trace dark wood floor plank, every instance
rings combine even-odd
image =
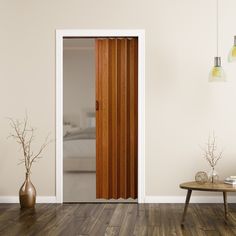
[[[171,231],[172,235],[174,235],[183,236],[183,232],[181,226],[181,222],[183,209],[178,207],[177,208],[175,204],[166,204],[165,206],[167,210],[166,213],[168,215],[170,215],[171,221]]]
[[[133,235],[134,233],[135,223],[137,219],[137,208],[138,210],[137,204],[128,204],[128,209],[124,217],[123,223],[122,224],[120,228],[120,235]]]
[[[78,219],[79,219],[78,215],[72,219],[71,224],[66,228],[65,232],[64,232],[62,232],[62,236],[64,233],[66,234],[68,232],[68,228],[72,230],[71,231],[76,233],[76,235],[78,234],[85,235],[89,235],[91,231],[97,222],[105,207],[105,205],[103,204],[85,204],[85,206],[83,209],[84,214],[82,219],[83,219],[79,225],[78,223]],[[82,210],[80,207],[80,215],[82,211]]]
[[[106,228],[105,235],[110,236],[118,236],[119,234],[120,227],[114,226],[109,226]]]
[[[99,220],[102,213],[106,205],[107,204],[101,204],[97,203],[99,204],[81,204],[81,208],[80,208],[78,213],[74,216],[70,224],[65,228],[66,229],[59,234],[61,235],[90,235],[91,232]]]
[[[2,217],[0,220],[0,235],[19,235],[19,232],[23,232],[30,226],[28,223],[29,221],[33,222],[38,219],[38,218],[45,210],[50,205],[44,204],[42,205],[37,205],[36,209],[26,209],[22,210],[19,205],[14,205],[13,208],[6,212],[6,214],[2,215]],[[4,221],[5,218],[5,223]]]
[[[148,210],[146,209],[148,206],[148,204],[138,204],[137,207],[137,219],[135,223],[134,232],[133,234],[136,236],[143,236],[148,235],[148,229],[147,225],[148,217]]]
[[[183,235],[180,226],[180,218],[176,220],[175,211],[173,211],[172,204],[159,204],[159,210],[158,208],[159,214],[158,218],[160,222],[158,229],[158,233],[161,235],[165,235],[176,236],[176,235],[181,236]],[[190,233],[189,231],[189,235],[191,235]]]
[[[215,231],[219,233],[219,235],[230,236],[234,236],[236,235],[233,229],[234,229],[235,224],[231,224],[231,223],[229,220],[227,224],[224,219],[224,212],[223,205],[221,204],[211,204],[213,205],[211,208],[213,212],[212,217],[212,219],[214,215],[215,216],[215,220],[213,221],[209,221],[209,223],[214,224],[215,228]]]
[[[53,206],[51,206],[47,204],[38,204],[36,208],[32,209],[28,209],[20,210],[19,218],[17,218],[13,220],[12,225],[14,227],[8,227],[6,228],[2,231],[0,232],[4,235],[12,235],[10,236],[17,235],[15,236],[22,235],[30,235],[26,232],[28,231],[30,227],[34,226],[34,225],[47,210],[52,207]],[[34,227],[34,231],[35,233],[35,229]]]
[[[191,230],[190,231],[191,225],[189,226],[182,227],[181,224],[183,211],[184,209],[184,205],[180,204],[167,204],[167,207],[171,207],[172,211],[171,210],[171,214],[173,218],[173,226],[175,229],[176,235],[180,236],[191,235],[193,234]],[[191,204],[189,208],[190,211],[191,212],[189,212],[191,216],[189,216],[193,219],[194,216],[192,215]],[[192,223],[197,225],[197,222],[194,222]]]
[[[8,208],[9,209],[5,208],[5,204],[0,204],[3,210],[0,216],[0,232],[16,218],[17,218],[20,212],[21,212],[20,209],[19,205],[15,204],[9,205],[10,204],[6,204],[6,205]]]
[[[68,222],[74,217],[74,213],[79,207],[79,205],[75,205],[71,204],[72,205],[62,204],[61,207],[57,208],[53,211],[54,216],[45,226],[40,232],[37,232],[33,235],[37,236],[36,235],[42,236],[41,235],[49,235],[53,236],[55,235],[59,235],[61,231],[63,231],[65,227],[67,227]]]
[[[192,204],[189,206],[188,219],[189,217],[188,227],[184,227],[186,228],[186,232],[188,232],[187,235],[189,234],[195,236],[205,236],[205,232],[201,226],[201,225],[196,214],[195,210],[195,206],[196,205]]]
[[[30,225],[29,226],[26,231],[25,230],[26,235],[30,236],[34,236],[35,234],[35,232],[41,232],[48,223],[49,222],[55,217],[55,213],[61,206],[61,204],[47,204],[48,208],[43,211],[43,214],[40,215],[35,222]]]
[[[208,210],[212,211],[211,206],[209,206],[211,208],[207,208],[208,206],[210,204],[191,204],[193,205],[193,209],[194,213],[193,213],[196,217],[197,224],[200,229],[205,232],[205,231],[207,232],[214,231],[215,229],[215,225],[213,224],[208,224],[210,223],[209,220],[211,214],[212,216],[212,213]],[[215,216],[214,217],[213,215],[214,219],[216,219]]]
[[[94,226],[89,235],[94,236],[105,235],[105,233],[107,229],[109,226],[110,221],[115,210],[116,206],[116,204],[105,204],[105,206],[95,225]]]
[[[7,211],[13,206],[13,204],[0,204],[0,218],[1,216],[2,215]],[[19,207],[16,203],[15,206],[17,206],[17,209]]]
[[[146,212],[145,210],[147,217],[147,224],[150,226],[159,226],[160,228],[161,222],[161,217],[160,204],[147,204],[146,207]]]
[[[111,220],[109,224],[110,227],[120,227],[124,219],[125,215],[128,210],[128,206],[130,205],[126,204],[117,204],[113,214]]]
[[[18,204],[0,204],[0,235],[7,236],[21,235],[34,236],[40,235],[65,236],[84,235],[109,236],[150,236],[207,236],[236,236],[236,204],[229,204],[229,220],[226,225],[224,218],[224,211],[223,204],[190,204],[186,217],[186,221],[183,228],[180,223],[185,204],[115,204],[95,203],[97,204],[37,204],[35,211],[33,210],[27,210],[21,211]]]

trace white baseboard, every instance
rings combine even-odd
[[[144,200],[144,203],[185,203],[185,196],[146,196]],[[190,203],[223,203],[223,196],[192,196],[190,200]],[[56,196],[37,196],[36,201],[38,203],[56,203],[58,202],[56,198]],[[19,197],[17,196],[0,196],[0,203],[19,203]],[[236,196],[228,196],[228,203],[236,203]]]
[[[37,196],[36,199],[36,203],[57,203],[56,198],[56,196]],[[0,196],[0,203],[19,203],[19,197],[17,196]]]
[[[185,203],[185,196],[146,196],[144,202],[147,203]],[[221,196],[192,196],[190,200],[191,203],[223,203],[223,195]],[[228,196],[228,203],[236,203],[236,196]]]

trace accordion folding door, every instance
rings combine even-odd
[[[137,198],[137,192],[138,144],[138,38],[97,38],[96,41],[96,197],[106,199],[120,199]]]

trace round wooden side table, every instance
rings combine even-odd
[[[188,190],[187,191],[187,192],[184,210],[182,218],[181,225],[185,224],[184,223],[187,211],[191,196],[191,194],[193,190],[200,191],[218,192],[222,192],[223,193],[224,207],[225,215],[225,219],[227,222],[228,212],[227,193],[228,192],[236,192],[236,186],[230,185],[231,184],[226,184],[222,181],[219,181],[215,183],[212,183],[208,182],[204,184],[201,184],[194,181],[195,182],[187,182],[180,184],[180,188]]]

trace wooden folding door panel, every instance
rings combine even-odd
[[[137,69],[138,59],[138,42],[137,38],[106,38],[104,39],[96,39],[96,130],[96,192],[97,198],[112,199],[125,198],[137,198],[137,141],[138,135],[137,131],[138,115],[138,76]]]

